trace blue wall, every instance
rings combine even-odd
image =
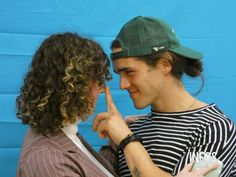
[[[205,87],[198,97],[204,101],[209,103],[216,102],[223,111],[229,116],[236,121],[236,111],[234,102],[236,99],[235,93],[236,87],[236,52],[235,48],[236,40],[236,25],[235,21],[236,13],[236,0],[210,0],[206,1],[194,0],[128,0],[93,0],[89,1],[79,0],[40,0],[36,1],[28,0],[1,0],[0,5],[0,120],[0,177],[10,177],[15,176],[16,167],[22,141],[26,130],[25,126],[21,125],[15,116],[15,100],[22,82],[23,77],[26,72],[33,53],[43,39],[52,33],[68,31],[77,32],[85,36],[93,38],[102,44],[109,55],[109,45],[111,41],[125,22],[133,17],[138,15],[149,16],[156,16],[164,19],[173,26],[183,44],[196,49],[204,53],[205,83]],[[135,110],[126,92],[119,90],[118,77],[114,75],[114,80],[109,83],[111,87],[115,102],[123,115],[134,114],[148,112],[149,108],[139,111]],[[105,142],[98,139],[98,135],[91,131],[91,120],[78,127],[80,131],[93,147],[97,149]],[[184,82],[192,94],[197,90],[200,85],[200,80],[191,80],[185,77]],[[96,112],[105,111],[105,104],[104,95],[100,95]]]

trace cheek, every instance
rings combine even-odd
[[[140,85],[141,84],[142,86],[143,79],[144,79],[142,75],[131,75],[133,76],[129,76],[129,82],[133,85]]]
[[[139,77],[134,77],[131,79],[131,83],[132,85],[136,85],[138,87],[145,87],[146,84],[150,84],[149,83],[150,78],[144,75],[140,75]]]

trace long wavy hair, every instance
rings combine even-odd
[[[42,43],[34,55],[29,70],[24,79],[24,83],[16,100],[17,113],[17,117],[22,120],[22,123],[30,125],[33,129],[39,133],[46,134],[57,132],[67,123],[73,123],[79,120],[86,120],[89,113],[90,115],[93,107],[93,99],[91,95],[92,83],[97,83],[100,87],[104,85],[105,81],[111,79],[111,75],[109,71],[110,63],[107,56],[99,44],[90,39],[84,38],[74,33],[55,34],[50,36],[45,40]]]

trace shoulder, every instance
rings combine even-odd
[[[231,129],[234,125],[235,126],[231,119],[225,115],[218,107],[215,103],[213,103],[204,107],[192,112],[192,116],[198,121],[199,121],[199,123],[210,126],[223,126],[227,129]],[[214,127],[217,128],[219,127]]]
[[[80,170],[79,165],[78,163],[76,169],[76,172],[75,170],[71,171],[71,169],[75,169],[70,167],[75,165],[73,164],[75,163],[71,163],[70,158],[70,156],[66,155],[66,153],[55,148],[51,147],[46,147],[41,149],[34,151],[21,163],[21,167],[23,167],[24,171],[30,171],[33,175],[31,176],[53,176],[57,177],[68,176],[77,176],[81,173],[82,175],[82,170]]]
[[[228,118],[216,105],[211,107],[207,110],[207,111],[206,115],[208,119],[207,125],[204,129],[203,133],[203,137],[206,137],[213,142],[219,142],[223,143],[224,146],[228,144],[232,144],[234,142],[235,145],[236,143],[236,126],[233,121]]]
[[[220,110],[216,104],[212,104],[208,106],[205,113],[209,120],[210,120],[211,124],[210,126],[214,126],[216,128],[214,129],[219,129],[223,131],[231,131],[235,129],[235,125],[233,121]]]
[[[63,156],[63,153],[52,147],[53,146],[48,145],[48,146],[41,147],[39,148],[35,147],[26,155],[24,160],[26,164],[32,165],[30,164],[40,165],[38,164],[44,165],[51,164],[51,161],[60,162]]]

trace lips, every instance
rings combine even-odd
[[[132,91],[128,91],[130,96],[132,97],[134,94],[138,92],[138,90],[134,90]]]

